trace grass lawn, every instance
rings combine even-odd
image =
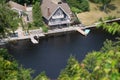
[[[111,0],[111,2],[109,6],[109,8],[105,9],[109,12],[107,13],[106,13],[100,10],[100,6],[102,5],[98,4],[95,4],[90,2],[90,11],[89,12],[85,12],[77,14],[78,17],[81,22],[85,25],[90,25],[96,22],[101,18],[107,17],[110,16],[120,17],[120,0]]]

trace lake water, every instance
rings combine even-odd
[[[76,32],[63,35],[59,36],[53,37],[44,38],[39,40],[39,44],[32,44],[29,40],[23,41],[19,41],[17,44],[9,46],[8,49],[10,54],[13,55],[16,60],[26,68],[31,68],[36,72],[33,75],[34,77],[41,72],[44,71],[46,72],[47,76],[54,79],[57,78],[61,70],[64,69],[67,63],[67,61],[71,54],[72,55],[74,56],[80,61],[78,62],[82,61],[87,53],[93,51],[93,50],[98,51],[103,46],[103,42],[107,39],[115,40],[115,36],[113,36],[107,33],[106,32],[99,29],[99,30],[94,29],[92,30],[91,30],[90,34],[87,35],[89,36],[82,36],[80,33]]]

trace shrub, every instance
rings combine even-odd
[[[46,26],[42,26],[43,33],[44,32],[48,32],[48,28]]]

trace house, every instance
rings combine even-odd
[[[20,15],[18,16],[23,18],[25,22],[29,22],[30,20],[29,21],[29,16],[27,11],[27,7],[25,3],[24,6],[12,1],[9,1],[8,4],[11,9],[19,14]]]
[[[42,0],[41,5],[41,9],[43,18],[45,22],[45,24],[46,22],[48,26],[54,26],[69,25],[71,22],[71,17],[72,13],[68,4],[67,3],[60,0]]]

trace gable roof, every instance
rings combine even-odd
[[[8,4],[9,4],[11,8],[16,9],[20,11],[26,11],[25,6],[24,6],[12,1],[9,1]]]
[[[70,15],[72,13],[68,4],[64,2],[60,3],[62,4],[58,4],[55,2],[52,1],[54,0],[43,0],[41,5],[41,9],[43,17],[44,17],[48,20],[52,15],[59,7],[68,15]],[[48,13],[48,7],[49,9],[49,16]],[[56,0],[56,1],[57,1],[58,0]]]

